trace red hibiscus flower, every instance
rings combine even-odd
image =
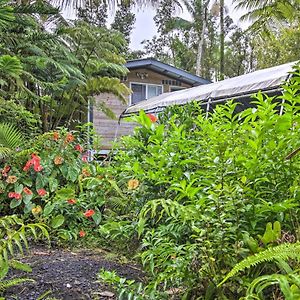
[[[38,195],[42,197],[46,195],[47,193],[47,191],[46,190],[42,188],[43,189],[38,189],[37,191]]]
[[[59,133],[57,132],[53,132],[53,139],[54,141],[58,141],[59,137]]]
[[[88,210],[84,213],[85,218],[86,217],[90,217],[94,215],[95,213],[95,211],[91,209],[90,209]]]
[[[24,171],[28,171],[33,163],[32,162],[30,159],[29,161],[27,161],[23,169]]]
[[[33,193],[28,187],[24,187],[23,190],[24,193],[28,195],[32,195]]]
[[[34,165],[34,170],[37,172],[39,172],[43,170],[43,167],[42,166],[38,164],[39,165]]]
[[[88,155],[83,155],[82,158],[83,163],[84,162],[88,162]]]
[[[3,170],[4,173],[8,173],[11,169],[11,166],[8,166],[8,165],[4,167]]]
[[[80,144],[78,144],[74,146],[74,148],[75,150],[80,152],[81,153],[82,153],[84,149],[83,148]]]
[[[152,121],[150,122],[155,123],[158,119],[155,115],[151,114],[147,114],[147,117]]]
[[[79,236],[82,237],[84,237],[86,235],[85,231],[81,230],[79,232]]]
[[[70,204],[76,204],[77,200],[75,199],[69,199],[66,201]]]

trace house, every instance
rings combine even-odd
[[[144,100],[147,101],[152,98],[163,94],[210,83],[210,81],[173,66],[164,63],[152,58],[148,58],[129,61],[125,64],[129,71],[128,76],[124,78],[123,83],[132,90],[132,94],[129,96],[127,104],[123,104],[118,100],[116,96],[109,94],[102,94],[94,98],[105,101],[105,103],[115,114],[117,118],[129,107],[137,104]],[[98,110],[94,107],[90,116],[90,121],[93,122],[96,132],[100,135],[102,139],[101,141],[103,152],[110,150],[113,141],[117,138],[121,136],[130,134],[135,126],[135,124],[124,122],[119,123],[118,120],[111,119],[102,112]]]
[[[166,107],[173,105],[183,105],[192,101],[201,101],[201,105],[208,114],[217,104],[224,103],[229,99],[233,99],[242,104],[237,107],[238,111],[253,106],[251,102],[251,95],[260,91],[271,96],[280,94],[282,90],[282,84],[292,76],[291,72],[294,66],[298,62],[292,62],[281,65],[257,71],[217,82],[190,88],[185,90],[168,93],[155,97],[148,101],[142,101],[134,105],[127,108],[124,112],[121,117],[127,116],[131,114],[138,113],[141,109],[148,113],[157,113],[161,111]],[[282,105],[279,112],[282,113]]]

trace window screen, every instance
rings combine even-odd
[[[138,102],[146,99],[146,85],[142,84],[131,84],[131,89],[133,93],[132,92],[131,98],[131,102],[132,104],[136,104]]]
[[[148,95],[147,99],[150,99],[151,98],[159,95],[162,94],[162,88],[161,86],[149,85],[148,86]]]

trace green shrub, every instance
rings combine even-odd
[[[124,138],[107,172],[125,196],[126,200],[122,200],[121,193],[112,188],[106,202],[113,196],[126,203],[125,207],[111,207],[113,218],[106,221],[105,228],[109,228],[110,223],[114,222],[113,230],[117,229],[116,222],[120,224],[119,235],[114,233],[118,243],[122,235],[122,221],[128,228],[128,221],[139,235],[139,250],[137,254],[150,276],[149,286],[161,291],[176,289],[178,298],[184,299],[237,299],[243,295],[251,280],[264,272],[276,272],[276,266],[272,265],[251,270],[236,282],[227,282],[221,286],[217,286],[233,266],[246,256],[285,241],[283,237],[289,235],[294,240],[298,240],[299,229],[298,222],[299,217],[300,183],[299,141],[300,121],[299,67],[296,67],[293,78],[284,87],[284,95],[276,98],[257,93],[252,100],[256,106],[236,114],[237,103],[230,101],[223,105],[218,105],[211,114],[207,117],[197,102],[180,107],[167,108],[159,117],[158,122],[143,112],[130,119],[142,125],[135,129],[134,135]],[[284,115],[277,114],[284,98]]]
[[[15,155],[2,164],[2,174],[0,184],[0,213],[8,215],[12,213],[23,214],[26,219],[35,220],[49,224],[59,237],[67,240],[85,236],[87,231],[92,230],[99,224],[102,218],[102,208],[104,204],[104,191],[98,188],[101,180],[92,175],[97,174],[95,164],[89,162],[87,148],[82,138],[75,132],[69,132],[63,130],[46,133],[32,140],[27,142],[27,146],[15,153]]]

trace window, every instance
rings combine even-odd
[[[147,99],[157,96],[161,94],[162,94],[162,86],[152,85],[148,85],[147,88],[148,88],[148,92]]]
[[[132,91],[131,98],[131,104],[135,104],[143,100],[149,99],[153,97],[157,96],[163,93],[163,88],[161,85],[157,85],[138,83],[130,83],[130,87]]]
[[[177,80],[162,80],[162,84],[165,85],[180,86],[183,84],[179,81]]]
[[[131,98],[131,104],[135,104],[140,101],[146,99],[146,85],[140,84],[131,84],[132,93]]]

